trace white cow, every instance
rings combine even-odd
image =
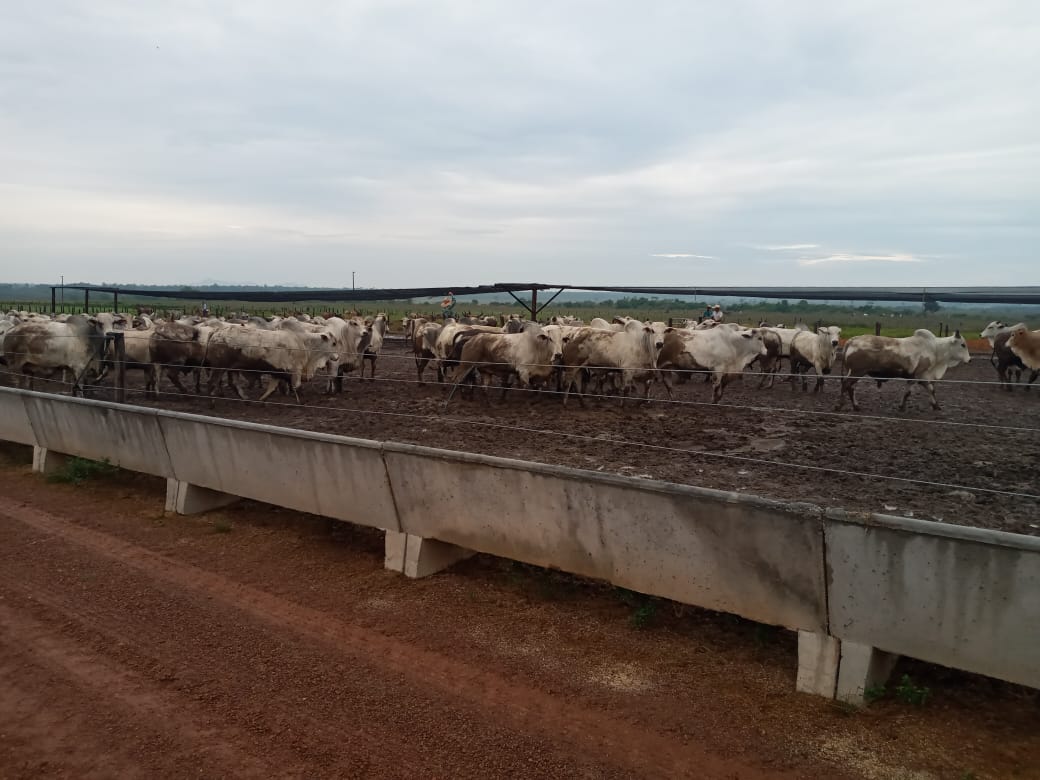
[[[326,393],[342,391],[342,376],[362,367],[363,356],[371,338],[372,329],[360,320],[354,318],[347,320],[334,316],[325,320],[325,327],[334,337],[336,344],[336,358],[329,363],[329,378],[326,384]]]
[[[635,320],[629,320],[620,331],[604,330],[591,327],[579,329],[564,346],[563,361],[565,368],[563,378],[564,404],[566,404],[571,388],[576,386],[580,402],[584,405],[584,371],[604,371],[617,376],[622,405],[637,381],[645,384],[644,398],[649,397],[649,387],[657,365],[657,358],[663,344],[663,336],[656,333],[652,327]]]
[[[658,367],[665,370],[702,371],[710,372],[713,386],[712,403],[720,402],[726,384],[742,376],[744,369],[758,357],[766,354],[762,329],[747,329],[722,325],[706,330],[689,330],[669,329],[665,335],[664,345],[657,362]],[[673,395],[665,374],[661,375],[670,399]]]
[[[802,391],[807,390],[807,370],[812,367],[816,373],[816,383],[813,392],[819,392],[823,385],[825,375],[830,374],[836,358],[841,328],[837,326],[819,327],[817,332],[804,331],[796,333],[790,345],[791,381],[794,390],[796,374],[802,374]]]

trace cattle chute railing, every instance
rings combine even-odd
[[[864,645],[1040,688],[1035,648],[1040,645],[1040,539],[1015,534],[765,499],[741,494],[468,453],[324,434],[136,406],[0,388],[0,438],[63,454],[111,461],[114,465],[265,502],[598,578],[624,587],[854,645]],[[487,512],[486,497],[496,496],[496,510]]]
[[[725,298],[757,298],[783,300],[957,303],[1040,305],[1040,286],[1000,287],[955,287],[933,286],[909,287],[725,287],[595,285],[524,282],[501,282],[482,285],[441,285],[434,287],[356,289],[352,288],[307,288],[291,290],[246,290],[169,288],[155,289],[105,285],[51,285],[52,311],[57,311],[57,291],[68,289],[83,291],[88,301],[90,292],[113,294],[118,310],[118,295],[179,300],[237,301],[263,303],[306,301],[330,302],[395,301],[440,297],[449,289],[459,296],[509,294],[534,317],[563,291],[606,292],[659,296]],[[548,303],[538,306],[538,292],[557,290]],[[529,292],[531,304],[525,303],[517,296],[519,292]]]

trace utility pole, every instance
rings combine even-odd
[[[64,313],[64,277],[65,276],[61,275],[61,312]]]
[[[356,271],[352,271],[352,290],[356,289],[355,282],[356,275]]]

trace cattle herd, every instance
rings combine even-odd
[[[969,361],[968,346],[959,332],[943,338],[923,329],[906,338],[855,336],[841,345],[839,327],[798,328],[686,322],[680,327],[619,317],[610,322],[596,317],[588,325],[569,317],[554,317],[544,325],[515,317],[433,320],[411,315],[402,323],[415,360],[418,383],[424,383],[428,366],[436,370],[437,379],[469,395],[478,391],[486,403],[492,380],[498,378],[505,394],[510,386],[558,392],[564,405],[573,393],[584,406],[587,395],[612,396],[623,405],[629,397],[649,398],[653,383],[660,383],[670,399],[673,385],[700,374],[712,385],[712,402],[721,401],[726,385],[757,364],[760,374],[759,387],[772,386],[787,362],[787,379],[807,390],[809,370],[815,374],[815,393],[821,390],[826,376],[836,369],[841,378],[838,409],[847,401],[858,411],[854,388],[861,377],[907,380],[900,408],[904,409],[914,384],[924,387],[933,408],[938,409],[934,385],[951,368]],[[5,370],[23,387],[32,388],[33,378],[60,378],[77,394],[100,384],[111,370],[115,357],[111,333],[122,332],[126,368],[143,372],[146,392],[158,395],[164,377],[179,393],[188,393],[182,378],[192,376],[195,393],[212,398],[228,389],[247,401],[247,391],[260,385],[259,401],[280,390],[299,399],[302,385],[318,376],[329,394],[341,391],[343,376],[356,371],[373,377],[388,325],[387,317],[253,317],[154,319],[144,315],[130,319],[117,313],[49,316],[11,310],[0,322]],[[1040,331],[993,322],[981,334],[994,347],[991,358],[1002,384],[1009,388],[1028,369],[1032,383],[1040,369]]]

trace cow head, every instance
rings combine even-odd
[[[831,347],[835,348],[839,346],[839,342],[840,328],[836,326],[830,326],[828,327],[821,327],[817,329],[817,333],[821,336],[825,337],[829,342]]]
[[[991,339],[1008,329],[1007,325],[1001,321],[991,321],[980,333],[980,338]]]
[[[765,344],[763,333],[761,329],[754,328],[745,330],[738,331],[738,336],[748,342],[750,348],[753,353],[760,356],[764,356],[768,354]]]
[[[564,339],[561,325],[549,325],[538,330],[536,338],[539,340],[540,347],[551,353],[551,362],[557,364],[562,362]]]

